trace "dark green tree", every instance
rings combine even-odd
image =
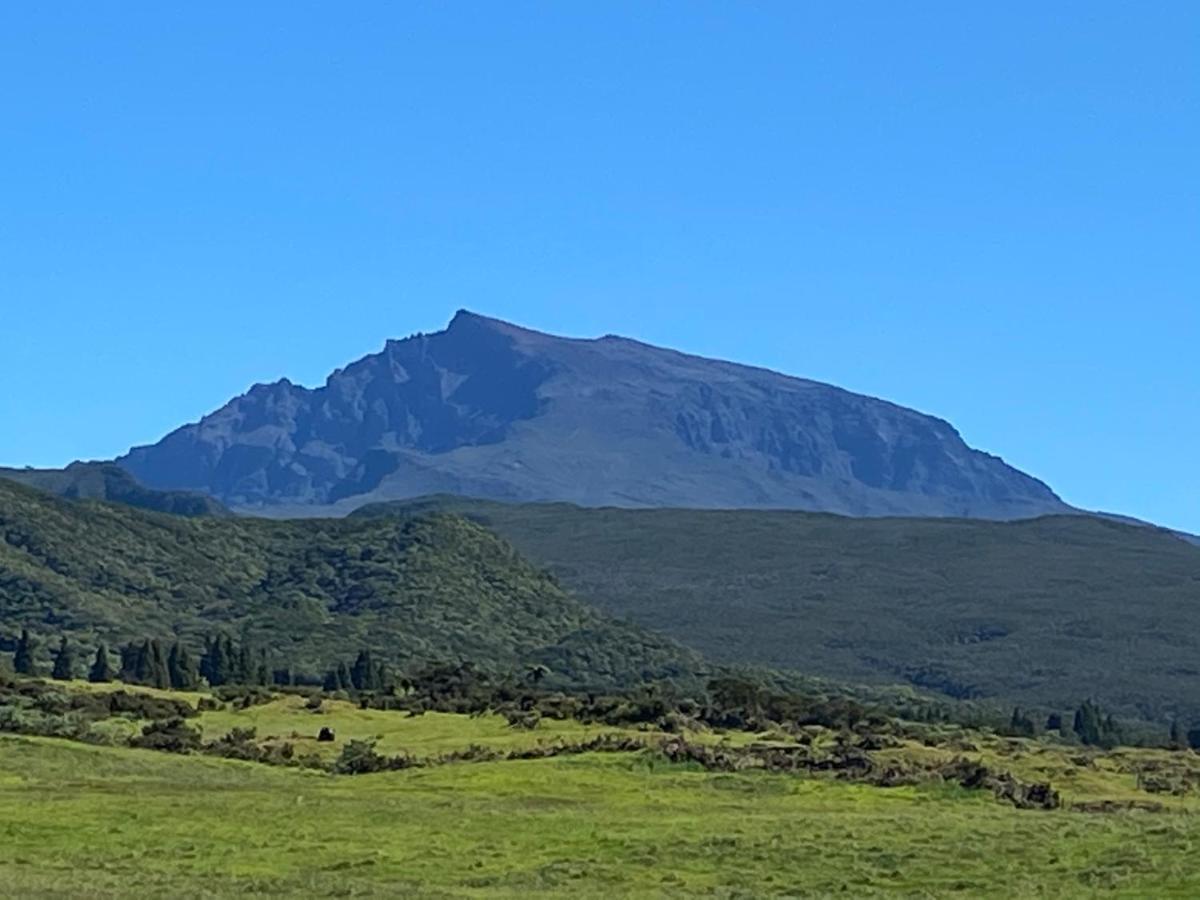
[[[141,657],[141,646],[132,642],[120,648],[121,663],[118,675],[119,680],[128,683],[138,683],[139,679],[137,673],[139,661]]]
[[[169,689],[172,685],[166,656],[161,641],[154,639],[149,641],[148,660],[148,684],[158,689]]]
[[[323,685],[323,689],[328,692],[334,692],[342,689],[338,677],[338,667],[334,666],[327,671],[324,677]]]
[[[167,659],[167,668],[170,687],[177,690],[194,690],[198,685],[198,673],[190,655],[184,645],[177,641],[171,645]]]
[[[1200,728],[1193,728],[1188,730],[1186,737],[1187,746],[1191,749],[1200,751]]]
[[[1011,716],[1009,728],[1011,734],[1019,736],[1032,737],[1036,735],[1036,727],[1034,722],[1031,717],[1025,714],[1019,707],[1015,707]]]
[[[1102,722],[1099,709],[1089,701],[1084,701],[1077,709],[1074,717],[1073,730],[1083,744],[1090,745],[1096,745],[1100,743]]]
[[[266,687],[272,685],[272,677],[265,650],[260,650],[258,654],[257,660],[253,668],[253,684]]]
[[[59,680],[71,680],[74,676],[74,656],[66,637],[63,635],[53,661],[52,678]]]
[[[88,674],[89,681],[96,683],[106,683],[112,680],[113,674],[106,645],[101,643],[97,648],[95,657]]]
[[[377,679],[378,671],[372,657],[369,649],[363,649],[359,653],[350,673],[354,689],[362,691],[372,691],[378,689]]]
[[[376,673],[375,677],[376,689],[381,692],[390,693],[394,693],[394,681],[389,668],[385,663],[381,662],[376,665]]]
[[[233,678],[233,668],[235,661],[232,657],[232,641],[226,636],[218,634],[206,639],[206,647],[201,661],[200,672],[212,687],[216,687],[230,683]]]
[[[38,674],[35,660],[36,644],[27,629],[22,629],[13,657],[13,668],[15,673],[32,676]]]
[[[1123,738],[1122,730],[1111,714],[1105,715],[1102,709],[1092,701],[1084,701],[1076,711],[1073,729],[1083,744],[1110,747],[1118,746]]]

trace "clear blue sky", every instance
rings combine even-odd
[[[1200,5],[1194,2],[922,3],[173,3],[89,1],[0,6],[0,464],[53,465],[114,455],[213,409],[254,382],[287,376],[306,385],[393,337],[441,328],[458,306],[574,336],[615,333],[837,383],[948,418],[975,444],[1048,481],[1068,500],[1200,532]]]

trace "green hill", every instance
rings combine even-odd
[[[69,499],[105,500],[147,510],[189,516],[208,515],[227,516],[231,513],[218,501],[204,494],[186,491],[158,490],[145,487],[126,471],[113,463],[93,463],[75,462],[62,469],[24,469],[0,468],[0,478],[18,482]]]
[[[441,514],[409,519],[276,521],[163,515],[97,502],[70,502],[0,479],[0,631],[9,645],[23,626],[47,638],[64,632],[86,647],[103,638],[110,646],[145,636],[180,637],[198,647],[203,636],[219,627],[269,651],[271,663],[314,674],[366,647],[399,666],[426,661],[470,661],[484,668],[508,670],[531,663],[547,664],[555,678],[579,684],[611,685],[696,672],[698,658],[671,642],[610,619],[566,594],[549,575],[523,560],[506,542],[463,518]]]
[[[1200,549],[1164,531],[1081,516],[1052,517],[1008,523],[937,519],[858,519],[800,512],[588,509],[562,504],[507,504],[434,496],[424,500],[367,507],[358,516],[407,515],[449,510],[469,516],[508,538],[528,557],[551,568],[568,587],[606,613],[624,617],[682,641],[715,662],[760,664],[855,682],[907,682],[956,697],[990,698],[1051,709],[1068,707],[1091,695],[1125,715],[1160,722],[1173,716],[1200,719]]]

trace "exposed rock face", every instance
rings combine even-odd
[[[1068,510],[1046,485],[967,445],[948,423],[898,406],[819,383],[735,364],[698,358],[616,337],[582,341],[545,335],[462,311],[444,332],[388,342],[383,350],[334,373],[321,388],[309,389],[285,381],[257,386],[199,422],[180,428],[153,446],[135,448],[118,463],[151,487],[203,490],[238,508],[343,512],[367,502],[445,491],[501,499],[566,500],[587,505],[798,508],[858,515],[923,515],[1015,518]]]

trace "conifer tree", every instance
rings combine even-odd
[[[1100,725],[1099,712],[1090,701],[1084,701],[1077,710],[1074,718],[1073,729],[1082,743],[1089,745],[1099,744],[1100,739]]]
[[[346,663],[343,661],[338,663],[337,668],[337,679],[340,690],[350,690],[352,686],[352,680],[350,670]]]
[[[128,683],[137,683],[137,668],[140,655],[140,646],[132,642],[120,648],[121,665],[118,675],[119,680]]]
[[[102,643],[97,646],[96,654],[88,675],[89,681],[96,683],[106,683],[112,680],[113,675],[106,645]]]
[[[167,664],[168,677],[171,689],[180,690],[195,690],[198,680],[196,669],[186,648],[178,640],[172,644],[168,653]]]
[[[230,647],[231,655],[237,660],[234,679],[235,683],[246,685],[253,684],[255,680],[255,668],[249,648],[246,644],[242,643],[234,653],[232,643]]]
[[[13,668],[15,673],[25,675],[36,675],[36,664],[34,660],[34,655],[36,651],[36,643],[27,630],[23,628],[13,656]]]
[[[53,662],[52,677],[57,680],[71,680],[74,676],[74,663],[73,654],[65,636],[63,636]]]
[[[378,674],[369,649],[363,649],[359,653],[351,671],[351,681],[354,688],[361,691],[369,691],[377,689],[376,679]]]
[[[384,692],[389,692],[393,689],[393,684],[390,671],[385,663],[381,662],[376,665],[375,686],[377,691]]]
[[[270,686],[272,682],[270,669],[265,656],[265,652],[263,652],[254,670],[254,685],[266,687]]]
[[[206,649],[202,658],[200,671],[211,686],[215,687],[230,683],[232,676],[232,668],[233,660],[230,652],[231,642],[226,636],[218,634],[206,640]]]
[[[323,689],[328,692],[333,692],[341,690],[338,677],[338,668],[335,666],[329,669],[324,676]]]
[[[1174,750],[1185,746],[1184,736],[1178,718],[1172,720],[1169,733],[1169,744]]]
[[[148,642],[149,645],[147,683],[155,688],[168,689],[172,686],[166,657],[161,642],[156,638]]]
[[[147,685],[152,684],[152,649],[149,639],[144,639],[137,647],[133,667],[132,680],[136,683]]]

